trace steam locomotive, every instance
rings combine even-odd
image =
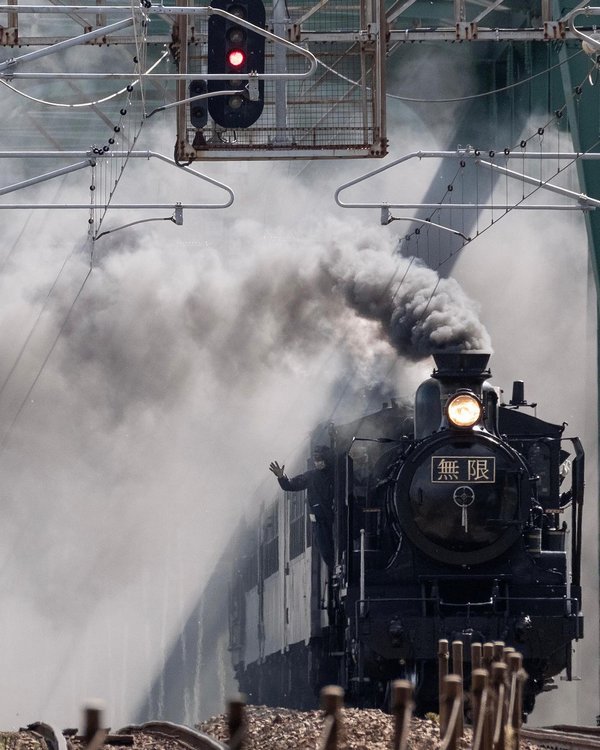
[[[384,707],[389,681],[403,676],[415,682],[418,711],[437,710],[437,640],[461,640],[468,659],[471,643],[501,641],[522,653],[528,676],[524,711],[530,712],[539,693],[552,687],[553,677],[564,671],[570,680],[573,643],[584,635],[580,578],[584,455],[579,438],[564,438],[564,427],[539,420],[525,399],[522,381],[515,381],[511,402],[502,404],[500,391],[489,384],[488,354],[474,352],[437,353],[433,375],[417,388],[413,410],[396,402],[348,424],[320,426],[311,437],[313,445],[328,440],[334,459],[335,564],[328,570],[317,551],[304,493],[281,493],[275,502],[262,504],[259,520],[240,531],[229,596],[230,649],[239,686],[251,702],[312,709],[323,684],[343,685],[349,705]]]

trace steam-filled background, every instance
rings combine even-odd
[[[593,722],[598,711],[596,412],[596,297],[588,266],[588,244],[581,215],[572,212],[512,212],[459,253],[449,280],[397,251],[405,225],[379,226],[379,211],[344,210],[334,205],[333,192],[341,183],[367,170],[360,164],[290,162],[210,165],[202,170],[234,188],[237,200],[229,210],[186,211],[182,228],[164,220],[113,232],[93,244],[87,239],[87,212],[0,210],[0,454],[2,543],[0,547],[0,728],[8,729],[38,720],[77,726],[86,698],[103,698],[112,728],[138,719],[149,706],[160,717],[192,722],[222,710],[229,689],[226,642],[217,632],[194,647],[178,638],[191,613],[212,606],[203,591],[239,517],[275,490],[268,462],[292,463],[303,451],[311,428],[323,419],[343,420],[389,396],[410,397],[419,381],[431,372],[430,347],[452,344],[492,350],[493,383],[509,392],[513,379],[524,379],[526,399],[538,402],[537,416],[568,425],[567,434],[582,436],[589,456],[584,562],[586,638],[577,648],[574,673],[581,679],[541,698],[530,723]],[[221,197],[176,168],[131,162],[119,188],[122,200],[190,201]],[[390,102],[392,158],[419,148],[444,148],[453,109],[427,123],[397,102]],[[429,190],[436,167],[420,161],[356,191],[364,199],[417,201]],[[180,716],[170,716],[165,673],[172,648],[183,648],[203,685],[181,699]],[[85,202],[89,176],[72,175],[27,192],[28,201]],[[171,153],[174,136],[169,116],[142,133],[154,150]],[[125,223],[122,212],[107,215],[105,229]],[[12,94],[1,92],[4,107]]]

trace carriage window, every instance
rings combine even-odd
[[[289,510],[289,539],[290,561],[304,552],[306,545],[306,491],[301,492],[286,492],[285,497]]]
[[[279,567],[279,563],[278,546],[279,542],[278,537],[278,523],[277,506],[266,516],[263,526],[263,538],[261,547],[262,551],[263,573],[263,579],[265,579],[277,571]]]
[[[256,547],[248,556],[244,558],[244,565],[241,572],[244,590],[248,591],[258,585],[258,565],[257,552]]]

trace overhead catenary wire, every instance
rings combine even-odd
[[[502,87],[489,91],[476,94],[450,98],[426,99],[407,97],[402,95],[386,93],[386,96],[403,101],[414,103],[432,104],[462,102],[472,100],[497,94],[519,87],[560,67],[576,57],[583,54],[583,50],[580,49],[571,56],[560,62],[528,77]]]
[[[580,49],[574,54],[562,61],[524,79],[517,81],[512,84],[485,92],[460,97],[435,99],[427,98],[415,98],[386,92],[386,97],[408,102],[415,103],[431,104],[461,102],[494,95],[517,87],[523,85],[560,67],[579,55],[583,54],[583,50]],[[317,60],[319,64],[328,71],[356,87],[361,84],[340,73],[320,60]],[[592,68],[597,66],[594,64]],[[366,90],[370,90],[369,86]]]
[[[13,364],[6,375],[0,387],[0,397],[1,397],[10,379],[18,366],[27,347],[36,330],[39,323],[47,307],[48,303],[69,260],[72,256],[74,251],[71,251],[65,258],[56,277],[53,282],[40,309],[37,317],[23,343]]]
[[[21,402],[19,407],[3,436],[0,442],[0,455],[5,451],[9,438],[24,409],[44,370],[66,326],[72,312],[92,272],[91,263],[88,271],[79,288],[65,316],[57,334],[41,364],[38,371]]]
[[[99,99],[91,101],[70,103],[45,100],[28,94],[9,83],[5,80],[0,78],[1,83],[15,93],[20,96],[41,105],[58,108],[67,108],[71,109],[93,107],[107,102],[130,91],[130,87],[139,85],[142,76],[137,76],[126,86],[111,94]],[[165,51],[161,56],[145,73],[150,73],[168,56],[169,52]]]

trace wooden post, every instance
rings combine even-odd
[[[444,714],[445,701],[444,700],[444,693],[445,679],[448,674],[449,660],[449,642],[445,639],[438,640],[438,694],[440,730],[440,736],[444,735],[446,718]]]
[[[103,718],[103,703],[100,701],[95,701],[85,706],[83,712],[84,725],[83,742],[83,747],[87,750],[99,750],[103,745],[109,730],[102,728]]]
[[[459,737],[458,732],[459,717],[462,715],[461,682],[459,675],[450,674],[444,679],[444,693],[443,702],[445,705],[444,712],[447,717],[447,723],[442,737],[446,750],[456,750]],[[458,710],[455,711],[455,705]]]
[[[493,652],[494,648],[493,643],[488,642],[483,644],[482,651],[482,664],[481,666],[491,672],[491,666],[494,660],[493,657]]]
[[[320,742],[319,746],[320,750],[337,750],[338,746],[338,740],[342,730],[341,710],[343,703],[344,691],[342,687],[330,685],[321,689],[321,707],[325,713],[325,720]]]
[[[246,725],[245,708],[246,703],[244,695],[240,695],[235,698],[228,701],[227,710],[227,715],[229,738],[229,750],[241,750],[245,744]]]
[[[489,674],[487,670],[478,668],[472,671],[472,691],[471,689],[473,715],[472,722],[473,731],[472,744],[473,750],[489,750],[489,739],[490,737],[488,715],[489,717],[489,705],[482,706],[483,694],[488,689],[489,679]]]
[[[394,718],[394,729],[393,750],[400,750],[406,748],[410,726],[410,721],[414,707],[413,696],[413,686],[411,682],[406,680],[396,680],[392,682],[391,691],[391,707]]]
[[[522,654],[513,650],[513,652],[508,655],[508,659],[507,664],[508,664],[509,674],[511,675],[520,670],[522,666]]]
[[[452,642],[452,672],[460,677],[459,695],[461,703],[461,710],[457,722],[457,738],[462,738],[464,734],[464,697],[463,682],[464,678],[463,671],[463,645],[462,641],[457,640]]]
[[[84,734],[83,734],[85,746],[88,746],[96,734],[101,729],[102,717],[102,711],[99,705],[89,705],[84,707]]]
[[[503,662],[495,662],[492,667],[491,678],[491,683],[496,697],[492,746],[494,750],[504,750],[505,744],[505,730],[507,707],[506,683],[507,667]]]
[[[482,668],[482,644],[478,643],[471,643],[471,667],[472,671]]]
[[[493,661],[498,662],[503,662],[503,654],[505,643],[501,641],[497,641],[493,643]]]
[[[510,700],[507,721],[510,727],[511,736],[509,744],[514,750],[518,750],[520,742],[520,736],[523,714],[523,690],[524,684],[527,678],[526,674],[522,668],[522,656],[519,652],[514,652],[509,655],[508,671],[511,687]]]

